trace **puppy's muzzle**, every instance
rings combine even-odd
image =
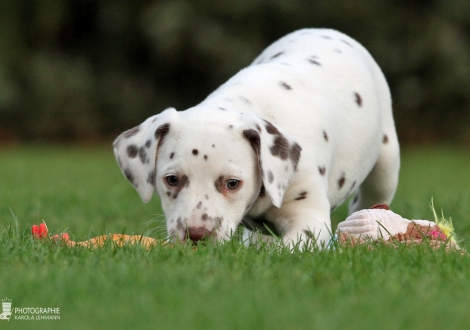
[[[186,239],[187,239],[191,240],[194,244],[201,240],[211,237],[213,231],[209,231],[206,227],[202,226],[199,227],[188,227],[187,230],[187,235]]]

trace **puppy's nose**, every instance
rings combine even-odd
[[[197,243],[197,241],[207,238],[211,236],[212,232],[207,229],[206,227],[202,226],[198,227],[189,227],[187,230],[187,238],[188,238],[194,242],[192,243]]]

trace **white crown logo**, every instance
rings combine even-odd
[[[12,299],[8,299],[7,297],[3,299],[2,300],[2,312],[0,315],[0,320],[9,320],[11,316],[11,308],[12,302],[11,304]]]

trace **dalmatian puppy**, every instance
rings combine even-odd
[[[195,107],[182,111],[171,108],[145,120],[142,124],[121,134],[113,144],[116,157],[123,174],[134,185],[144,202],[148,202],[155,190],[160,196],[169,234],[175,241],[198,240],[209,237],[219,241],[228,239],[244,219],[252,230],[259,221],[268,221],[286,244],[298,244],[312,238],[320,245],[331,237],[330,212],[355,193],[349,208],[350,212],[369,207],[375,203],[391,202],[397,187],[400,163],[399,148],[392,112],[390,91],[381,70],[366,49],[353,39],[337,31],[328,29],[303,29],[287,35],[271,45],[258,56],[251,65],[236,74]]]

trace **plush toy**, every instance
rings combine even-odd
[[[444,245],[446,250],[452,249],[457,250],[461,250],[455,238],[452,222],[443,218],[439,219],[436,214],[433,207],[435,222],[424,220],[409,220],[391,211],[387,204],[377,204],[368,209],[361,210],[352,214],[344,221],[338,224],[336,236],[340,243],[349,245],[368,244],[372,247],[371,243],[382,241],[383,242],[396,245],[402,243],[407,245],[427,243],[432,248],[437,249]]]
[[[391,211],[387,204],[377,204],[368,209],[361,210],[352,214],[344,221],[338,224],[335,238],[343,246],[353,246],[366,243],[372,249],[373,243],[382,242],[396,246],[401,243],[406,245],[428,243],[430,247],[436,249],[444,246],[447,251],[451,249],[463,251],[458,245],[454,236],[452,222],[443,218],[439,220],[434,210],[435,222],[424,220],[408,220]],[[131,245],[140,244],[147,248],[162,244],[168,244],[168,241],[160,240],[141,235],[110,234],[100,236],[80,242],[72,241],[67,233],[52,235],[50,239],[70,247],[79,246],[91,248],[103,247],[109,240],[114,246],[121,247],[127,244]],[[48,237],[47,225],[43,223],[38,226],[32,225],[32,234],[34,238],[43,239]]]

